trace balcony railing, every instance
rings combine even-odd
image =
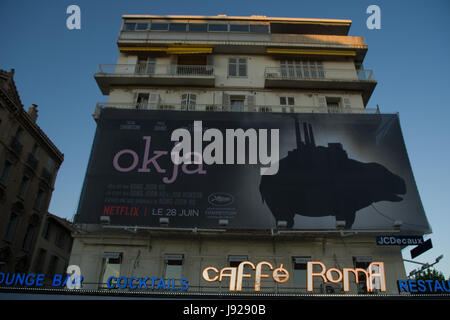
[[[272,67],[266,67],[265,72],[265,78],[272,80],[344,80],[367,81],[374,81],[373,72],[372,70],[361,70],[343,69],[307,68],[300,66]]]
[[[98,74],[125,75],[136,75],[138,76],[142,75],[153,76],[180,76],[197,77],[214,76],[214,67],[210,65],[179,65],[167,64],[141,63],[136,64],[100,64],[98,70]]]
[[[223,112],[267,112],[290,113],[339,113],[346,114],[350,113],[369,114],[375,114],[380,113],[379,108],[360,108],[340,107],[332,106],[328,107],[310,106],[286,105],[288,106],[274,105],[247,105],[235,106],[220,104],[197,104],[169,103],[161,102],[157,104],[147,103],[97,103],[94,117],[97,118],[102,108],[112,108],[138,110],[159,110],[182,111],[200,111]]]

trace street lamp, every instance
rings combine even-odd
[[[409,273],[409,277],[411,277],[417,273],[421,271],[424,271],[429,268],[438,263],[443,257],[443,255],[441,255],[436,258],[435,257],[435,262],[431,264],[427,263],[423,263],[405,259],[402,260],[404,261],[418,264],[422,266],[419,270],[414,269]]]

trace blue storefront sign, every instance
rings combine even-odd
[[[29,273],[31,274],[23,273],[4,273],[0,272],[0,286],[9,286],[13,287],[17,286],[34,287],[39,287],[44,286],[45,278],[45,274],[39,274]],[[76,283],[82,284],[83,278],[82,276],[77,276],[63,275],[57,274],[52,277],[50,282],[51,286],[56,287],[67,287],[68,282],[73,284]]]
[[[450,280],[398,280],[397,282],[398,288],[400,293],[404,292],[417,293],[450,293]]]
[[[423,243],[423,237],[421,236],[407,236],[395,235],[392,235],[388,236],[378,236],[376,237],[376,241],[377,245],[384,246],[400,246],[415,245],[419,245]]]

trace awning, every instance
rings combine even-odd
[[[172,47],[119,47],[120,52],[131,52],[135,51],[146,52],[163,52],[170,55],[173,54],[208,54],[212,53],[212,47],[201,47],[181,46],[176,46]]]
[[[271,48],[267,48],[265,53],[272,54],[287,54],[308,55],[329,55],[350,56],[356,56],[356,52],[354,51],[342,50],[332,50],[310,49],[291,49]]]

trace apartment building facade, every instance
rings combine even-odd
[[[52,194],[57,173],[64,158],[63,154],[53,143],[36,123],[38,115],[37,105],[32,105],[27,112],[24,108],[14,82],[14,69],[8,72],[0,70],[0,167],[0,272],[6,273],[23,272],[30,272],[36,241],[42,224],[45,219]]]
[[[178,16],[124,15],[118,41],[119,56],[116,64],[101,64],[95,77],[101,91],[109,101],[97,103],[93,117],[100,124],[107,110],[129,110],[135,119],[139,119],[140,111],[154,110],[160,119],[174,119],[189,112],[201,114],[210,113],[219,118],[231,113],[238,117],[249,117],[255,113],[267,115],[294,114],[316,115],[379,114],[378,108],[368,108],[369,100],[377,83],[371,70],[364,69],[363,62],[368,48],[362,37],[348,36],[351,20],[280,18],[261,16],[240,17],[218,16]],[[266,294],[345,293],[337,269],[348,268],[367,269],[372,262],[383,261],[387,293],[397,293],[396,280],[406,278],[400,246],[377,246],[374,239],[377,234],[394,234],[400,231],[399,224],[381,230],[344,231],[337,226],[321,229],[286,230],[286,221],[274,221],[270,228],[230,228],[228,219],[217,219],[215,227],[206,228],[195,224],[188,227],[174,226],[170,217],[160,216],[158,223],[147,225],[115,223],[116,215],[134,215],[121,207],[108,207],[100,218],[84,219],[94,208],[80,206],[83,198],[89,197],[87,189],[83,189],[78,215],[74,218],[79,230],[74,235],[74,242],[70,263],[80,266],[85,282],[84,287],[90,289],[136,289],[139,279],[153,279],[137,289],[167,294],[184,292],[188,281],[190,293],[207,294]],[[263,277],[261,289],[255,292],[253,275],[241,277],[241,290],[232,287],[234,273],[243,261],[241,273],[251,274],[258,263],[263,262],[270,270],[285,269],[289,275],[286,281],[274,281],[275,277]],[[312,292],[307,290],[307,270],[309,261],[319,261],[336,272],[339,281],[321,281],[316,277]],[[367,283],[356,273],[347,293],[367,293]],[[126,121],[122,126],[130,129],[145,127],[136,121]],[[91,158],[95,158],[94,149],[102,134],[95,137]],[[110,184],[108,195],[118,191]],[[303,133],[314,141],[312,131]]]

